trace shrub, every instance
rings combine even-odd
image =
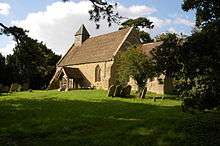
[[[191,106],[191,108],[202,110],[208,109],[212,109],[220,105],[220,98],[218,97],[219,93],[217,92],[219,92],[217,88],[214,87],[216,87],[215,82],[208,78],[203,76],[200,77],[194,78],[192,82],[185,84],[184,84],[181,86],[179,86],[179,92],[182,97],[190,97],[190,99],[184,99],[184,103],[183,105],[187,108]]]
[[[9,87],[2,84],[0,84],[0,93],[5,93],[9,92]]]

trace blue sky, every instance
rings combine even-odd
[[[74,37],[74,33],[83,22],[87,27],[92,36],[117,30],[119,26],[114,25],[110,28],[107,27],[105,21],[100,23],[104,25],[100,29],[96,31],[94,23],[88,21],[88,14],[87,12],[90,6],[89,2],[84,1],[80,0],[73,0],[67,4],[63,4],[58,0],[0,0],[0,21],[6,25],[16,25],[24,28],[30,31],[30,36],[46,43],[48,47],[52,49],[59,54],[63,54],[73,42]],[[143,16],[148,18],[154,22],[155,26],[154,30],[146,30],[153,36],[157,35],[163,32],[174,32],[186,34],[190,34],[194,24],[195,15],[194,12],[184,12],[181,8],[182,0],[114,0],[119,3],[119,7],[118,7],[120,14],[129,17],[135,18],[139,16]],[[14,44],[11,37],[0,36],[0,53],[6,55],[12,52]]]

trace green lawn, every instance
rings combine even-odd
[[[65,146],[69,145],[74,146],[84,145],[91,146],[179,146],[183,145],[188,146],[194,145],[203,146],[220,146],[220,113],[209,113],[191,114],[181,112],[180,107],[181,101],[167,99],[163,100],[157,99],[156,103],[151,99],[127,99],[106,97],[106,92],[98,90],[82,90],[80,91],[61,92],[53,91],[42,91],[24,92],[8,94],[4,94],[0,96],[0,145],[5,146],[30,146],[34,145],[39,146],[60,145]]]

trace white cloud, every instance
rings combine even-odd
[[[178,17],[174,20],[174,24],[181,24],[192,27],[196,25],[195,24],[193,21],[183,18]]]
[[[157,12],[157,9],[143,5],[135,5],[128,7],[122,6],[124,5],[119,5],[118,10],[120,15],[123,16],[131,18],[135,18],[137,17],[149,15],[155,12]]]
[[[156,28],[159,28],[163,26],[168,25],[172,23],[172,20],[170,19],[163,19],[156,17],[149,17],[149,18],[153,23]]]
[[[107,21],[101,21],[101,27],[97,30],[93,21],[89,21],[89,16],[88,12],[91,8],[91,2],[87,1],[83,1],[77,2],[70,1],[65,3],[61,2],[57,2],[53,3],[47,7],[45,11],[41,11],[33,13],[29,13],[25,19],[21,20],[13,21],[13,24],[23,28],[29,30],[29,36],[30,36],[46,43],[49,48],[54,49],[52,50],[59,54],[64,54],[72,44],[74,39],[74,35],[76,31],[77,31],[81,24],[85,24],[91,36],[95,36],[101,34],[115,31],[120,27],[116,24],[113,24],[112,27],[108,27]],[[130,17],[136,17],[144,15],[152,14],[152,13],[157,11],[156,9],[145,6],[134,6],[126,7],[122,5],[119,5],[118,8],[120,15]]]
[[[11,8],[9,4],[0,2],[0,15],[8,15],[10,11]]]
[[[11,40],[11,42],[10,40],[4,48],[0,48],[0,52],[3,56],[7,56],[8,54],[12,54],[13,52],[13,48],[15,47],[16,43],[15,41]]]
[[[173,33],[178,33],[175,28],[171,27],[168,29],[168,32]]]

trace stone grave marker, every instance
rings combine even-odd
[[[144,89],[141,94],[141,99],[145,98],[146,92],[147,92],[147,88],[144,88]]]
[[[121,95],[122,86],[121,85],[117,85],[114,93],[114,97],[120,97]]]
[[[122,89],[121,92],[121,97],[126,97],[130,96],[131,91],[131,87],[132,86],[128,85]]]
[[[108,97],[113,97],[115,92],[116,87],[117,86],[114,85],[110,86],[110,87],[108,91]]]

